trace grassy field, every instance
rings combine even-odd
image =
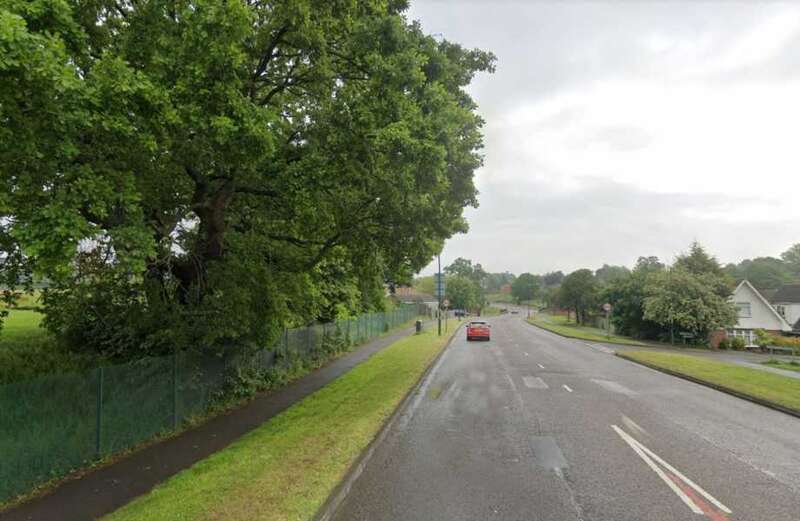
[[[90,360],[66,351],[58,346],[54,340],[40,325],[42,315],[36,311],[15,309],[10,312],[0,332],[0,385],[7,383],[30,379],[41,375],[76,371],[85,368]]]
[[[619,356],[641,362],[688,376],[732,391],[763,400],[800,412],[800,379],[795,379],[771,373],[693,356],[660,352],[646,352],[634,351],[616,354]]]
[[[514,299],[510,293],[493,293],[491,294],[487,294],[486,297],[489,302],[513,303]]]
[[[215,519],[238,520],[266,519],[275,520],[307,520],[311,518],[362,451],[375,436],[409,390],[418,380],[446,342],[430,329],[424,333],[404,338],[385,349],[330,384],[256,429],[232,445],[175,476],[152,491],[105,518],[115,521],[152,520],[208,520]]]
[[[527,319],[529,323],[558,334],[568,337],[594,341],[639,346],[645,346],[642,342],[626,337],[616,335],[606,336],[606,332],[599,328],[584,326],[580,326],[573,322],[568,322],[566,317],[557,315],[549,315],[538,311],[532,318]]]
[[[800,372],[800,362],[794,361],[789,361],[789,362],[777,360],[771,360],[762,363],[765,365],[781,369],[795,371]]]

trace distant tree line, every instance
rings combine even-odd
[[[526,272],[516,276],[510,273],[487,273],[480,264],[460,257],[444,269],[447,276],[447,296],[453,308],[479,309],[485,305],[486,296],[506,284],[511,284],[511,295],[516,303],[533,302],[545,307],[564,310],[580,324],[588,324],[605,313],[601,308],[606,302],[612,305],[611,321],[618,333],[642,339],[670,340],[681,333],[687,333],[702,342],[711,331],[734,325],[737,320],[737,313],[729,298],[737,283],[746,278],[760,289],[776,288],[786,283],[800,280],[800,243],[791,247],[778,258],[763,257],[723,266],[698,243],[693,242],[686,253],[678,255],[670,266],[653,256],[640,256],[633,268],[605,264],[597,270],[580,269],[565,275],[561,270],[538,275]],[[433,293],[433,277],[418,279],[419,287],[429,287]]]

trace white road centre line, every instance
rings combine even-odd
[[[573,392],[573,388],[572,390],[568,385],[564,384],[563,383],[563,388],[567,391],[571,393]]]
[[[527,352],[523,353],[526,355],[524,356],[529,356],[529,353]]]
[[[545,369],[545,367],[541,364],[537,364],[540,369]]]
[[[728,508],[690,479],[661,458],[637,440],[633,439],[633,440],[645,453],[695,490],[722,511],[729,514],[733,512]]]
[[[664,460],[644,445],[621,429],[612,424],[612,428],[629,443],[634,445],[647,457],[661,465],[675,476],[697,492],[721,511],[727,514],[732,514],[731,510],[685,475]]]
[[[639,446],[637,442],[621,429],[613,424],[612,427],[617,433],[634,451],[670,488],[695,514],[704,514],[703,510],[701,509],[667,476]]]
[[[637,432],[641,435],[645,435],[645,436],[649,435],[645,429],[644,429],[631,419],[625,415],[622,415],[622,421],[625,425],[627,427],[631,430]]]

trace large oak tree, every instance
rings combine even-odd
[[[477,71],[492,71],[493,56],[426,35],[404,17],[405,0],[6,0],[0,8],[0,267],[6,283],[14,285],[34,274],[52,281],[45,298],[48,326],[75,345],[88,345],[112,355],[131,356],[138,347],[152,353],[183,345],[264,344],[284,325],[374,308],[384,281],[401,281],[426,264],[448,236],[466,229],[462,208],[477,204],[472,172],[481,165],[481,120],[465,88]]]

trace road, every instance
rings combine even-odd
[[[399,417],[334,515],[337,521],[455,521],[482,520],[537,521],[604,520],[611,521],[700,520],[797,521],[800,517],[800,420],[618,358],[600,345],[564,338],[526,324],[519,314],[492,318],[492,341],[466,343],[463,328],[431,373],[416,399]]]

